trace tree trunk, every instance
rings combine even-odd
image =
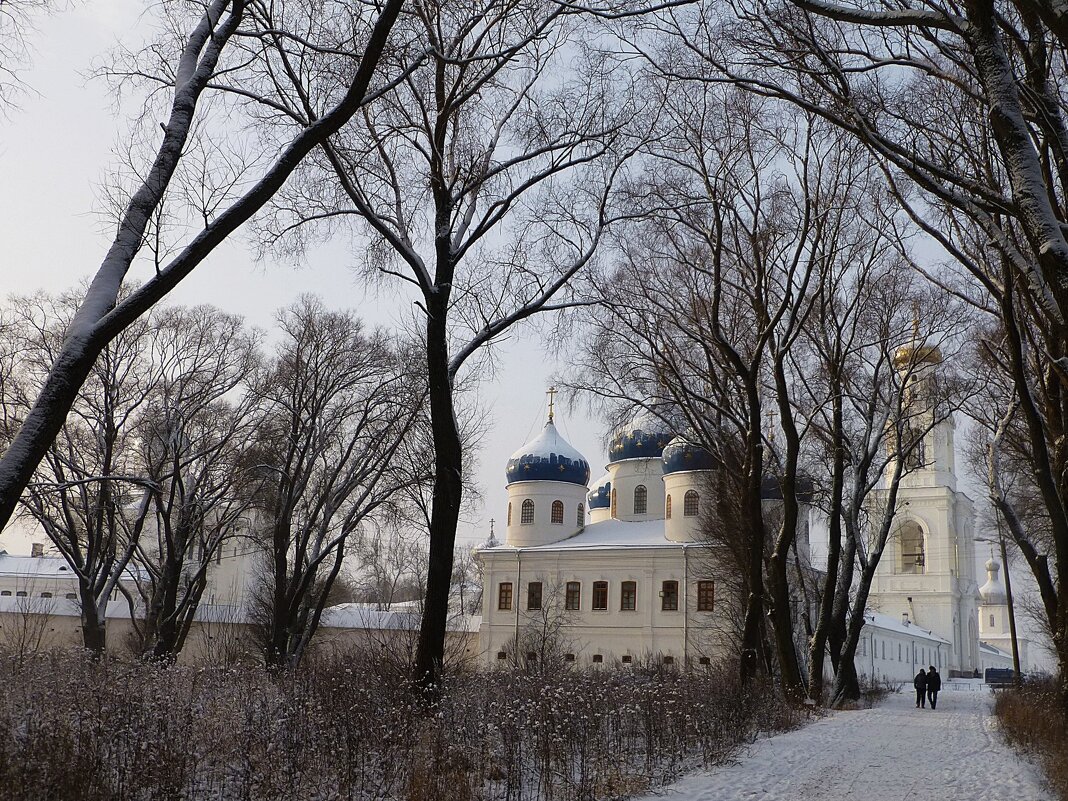
[[[106,619],[100,617],[95,599],[92,594],[82,592],[82,611],[81,615],[83,642],[84,647],[96,658],[104,657],[106,650]]]
[[[428,306],[427,343],[430,411],[435,457],[435,466],[426,595],[415,663],[415,678],[426,688],[437,682],[443,661],[456,532],[461,507],[463,484],[463,455],[454,407],[445,321],[447,301]]]

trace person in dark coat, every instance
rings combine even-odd
[[[916,690],[916,708],[925,707],[926,694],[928,683],[928,677],[922,667],[914,679],[914,687]]]
[[[941,687],[941,682],[940,675],[936,670],[934,666],[929,666],[929,670],[927,676],[927,696],[932,709],[936,709],[937,697]]]

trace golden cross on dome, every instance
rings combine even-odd
[[[553,423],[554,415],[554,398],[558,391],[555,386],[551,386],[546,393],[549,397],[548,406],[548,421]]]

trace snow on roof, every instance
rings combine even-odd
[[[26,556],[17,556],[9,554],[5,551],[0,551],[0,576],[7,577],[46,578],[62,578],[71,577],[75,575],[63,557],[42,556],[38,557]]]
[[[579,550],[592,550],[625,548],[682,547],[682,543],[677,543],[667,540],[664,535],[664,520],[660,519],[635,522],[627,522],[613,519],[587,524],[585,528],[570,538],[544,545],[526,547],[519,549],[504,545],[484,550],[482,553],[521,550],[525,552],[541,552]]]
[[[944,639],[930,631],[924,629],[913,623],[903,623],[900,619],[877,612],[867,611],[865,615],[867,625],[887,631],[904,634],[920,639],[943,643],[948,645],[949,641]]]
[[[12,555],[0,549],[0,578],[11,578],[28,580],[47,579],[68,579],[75,580],[76,574],[64,558],[55,556],[42,556],[36,557],[25,555]],[[129,565],[126,570],[126,577],[131,580],[136,579],[138,568],[133,565]]]
[[[1011,654],[997,647],[981,640],[979,644],[980,650],[991,654],[1007,658],[1011,658]]]

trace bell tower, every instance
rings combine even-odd
[[[898,618],[907,613],[909,621],[950,641],[949,654],[939,656],[949,675],[970,675],[979,666],[978,587],[976,580],[973,529],[974,511],[970,498],[957,490],[954,453],[954,423],[952,414],[942,406],[940,386],[943,360],[939,347],[922,343],[915,332],[911,343],[898,349],[893,360],[903,382],[908,413],[902,439],[916,444],[904,455],[906,473],[900,481],[893,529],[873,580],[869,601],[870,608]],[[886,503],[888,489],[877,492],[875,503]],[[888,481],[895,467],[892,461],[887,470]]]

